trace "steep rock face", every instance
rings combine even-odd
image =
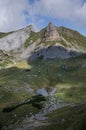
[[[83,53],[72,51],[71,49],[70,51],[60,46],[51,46],[51,47],[40,49],[39,51],[32,53],[32,54],[28,59],[29,61],[33,61],[37,59],[42,59],[46,60],[55,59],[66,59],[71,57],[75,57],[80,55]]]
[[[56,27],[51,23],[49,23],[44,33],[43,41],[45,42],[54,41],[59,41],[60,40],[60,36],[56,29]]]
[[[0,50],[7,51],[8,52],[12,50],[14,50],[20,48],[21,48],[21,47],[25,42],[27,38],[28,38],[30,33],[32,29],[32,26],[29,26],[25,28],[18,31],[12,33],[0,39]]]

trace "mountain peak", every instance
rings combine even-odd
[[[48,32],[53,31],[57,30],[56,29],[53,23],[51,22],[50,22],[47,27],[48,28],[46,28]]]
[[[49,22],[48,26],[50,27],[54,27],[54,24],[51,22]]]
[[[24,28],[27,29],[29,28],[30,30],[35,32],[35,29],[33,25],[29,25]]]
[[[60,36],[58,32],[57,31],[56,27],[54,26],[52,22],[50,22],[46,28],[44,34],[43,40],[44,42],[53,41],[59,41],[60,40]]]

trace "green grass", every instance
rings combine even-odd
[[[12,33],[13,32],[8,32],[10,33],[0,33],[0,38],[2,38]]]
[[[19,119],[24,118],[27,112],[27,115],[30,111],[30,109],[28,110],[29,105],[22,106],[14,110],[16,111],[13,112],[8,114],[3,114],[2,112],[3,108],[17,103],[27,99],[27,98],[31,98],[32,95],[35,94],[38,89],[43,87],[48,86],[51,88],[57,87],[57,91],[55,95],[56,96],[60,99],[61,99],[67,102],[73,103],[86,102],[86,67],[82,67],[83,63],[85,66],[86,62],[86,57],[84,56],[81,57],[73,58],[65,60],[54,60],[44,61],[39,59],[31,63],[28,63],[31,65],[31,69],[26,69],[30,66],[25,65],[27,64],[23,62],[21,62],[10,68],[2,69],[0,71],[0,113],[1,117],[0,122],[1,125],[8,124],[11,119],[15,122]],[[29,87],[33,89],[33,92],[31,93],[30,94],[27,90],[27,87]],[[33,106],[31,106],[34,114],[36,108],[33,107]],[[14,114],[17,114],[18,116],[14,118]],[[22,114],[22,113],[25,108],[25,113]],[[70,130],[72,129],[67,129]],[[8,121],[7,119],[8,117]]]
[[[34,91],[32,92],[34,92],[38,89],[43,87],[47,85],[51,87],[57,87],[57,91],[56,96],[67,101],[75,102],[86,101],[86,93],[85,95],[86,87],[86,67],[80,67],[84,64],[86,64],[86,58],[84,57],[80,57],[82,58],[76,58],[65,60],[57,61],[59,60],[47,61],[40,60],[35,61],[31,64],[31,68],[30,70],[25,68],[19,68],[19,67],[23,65],[17,64],[18,68],[16,67],[5,69],[0,70],[0,90],[3,96],[4,91],[6,96],[6,92],[13,93],[13,95],[19,95],[20,92],[20,96],[24,97],[25,93],[26,95],[30,95],[29,94],[24,88],[25,85],[30,86]],[[15,92],[16,88],[18,90]],[[1,98],[0,101],[2,100]],[[26,67],[26,64],[25,65]],[[3,89],[3,92],[2,91]]]
[[[51,124],[50,125],[45,127],[35,129],[38,130],[86,130],[86,104],[84,103],[82,104],[74,104],[74,106],[68,106],[57,110],[48,115],[49,121],[47,121]]]
[[[7,67],[8,64],[12,64],[13,60],[13,57],[8,55],[9,54],[4,53],[1,49],[0,51],[0,68],[1,68]]]
[[[43,101],[47,100],[45,99],[46,98],[41,95],[36,95],[38,96],[33,96],[22,102],[18,102],[18,99],[16,102],[18,103],[13,103],[15,104],[9,102],[9,106],[8,104],[4,104],[2,108],[1,107],[0,105],[0,127],[1,129],[4,125],[7,129],[8,127],[6,126],[11,125],[15,124],[15,122],[18,122],[19,125],[19,121],[21,124],[21,122],[26,116],[30,116],[30,114],[34,114],[38,113],[41,108],[42,110],[43,105]]]
[[[39,70],[40,73],[39,74],[40,78],[42,75],[42,82],[45,78],[47,82],[44,84],[49,86],[52,87],[57,87],[57,92],[56,96],[57,96],[62,99],[66,101],[73,102],[75,102],[86,101],[86,93],[85,95],[86,89],[86,67],[80,67],[84,64],[86,64],[86,58],[84,57],[78,57],[80,58],[76,58],[65,60],[60,61],[56,60],[44,62],[42,60],[39,64],[39,61],[34,61],[34,63],[32,71],[34,71],[34,73],[38,73]],[[41,87],[42,85],[40,81]],[[63,67],[64,65],[65,67],[65,68]],[[38,70],[37,68],[38,66]]]
[[[24,104],[26,105],[21,105],[23,106],[19,107],[11,112],[5,113],[7,112],[3,113],[1,108],[0,111],[0,126],[3,127],[1,126],[6,126],[6,127],[10,124],[11,125],[18,121],[21,122],[25,117],[31,113],[34,114],[38,112],[39,110],[35,107],[33,107],[33,106],[29,104]]]
[[[0,33],[0,38],[2,38],[8,35],[7,33]]]
[[[83,48],[83,49],[86,53],[86,37],[82,35],[78,32],[68,28],[63,27],[59,27],[59,30],[57,28],[58,33],[59,32],[60,36],[63,36],[68,42],[72,44],[73,41],[74,43],[82,48]]]
[[[41,32],[36,33],[32,31],[31,30],[30,37],[26,40],[25,44],[25,48],[26,48],[31,44],[35,42],[37,42],[37,40],[41,38]]]

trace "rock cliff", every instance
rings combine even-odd
[[[83,53],[74,51],[71,50],[68,50],[60,46],[49,46],[51,47],[41,49],[38,51],[33,53],[28,59],[29,61],[33,61],[37,59],[51,60],[52,59],[66,59],[71,57],[75,57],[80,55]]]
[[[57,31],[55,26],[50,22],[46,28],[44,33],[43,40],[44,42],[55,41],[59,41],[61,39],[59,33]]]

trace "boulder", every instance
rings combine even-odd
[[[37,93],[36,91],[37,95],[41,95],[40,94],[46,97],[47,95],[48,97],[48,92],[43,88],[38,90],[37,89]]]

